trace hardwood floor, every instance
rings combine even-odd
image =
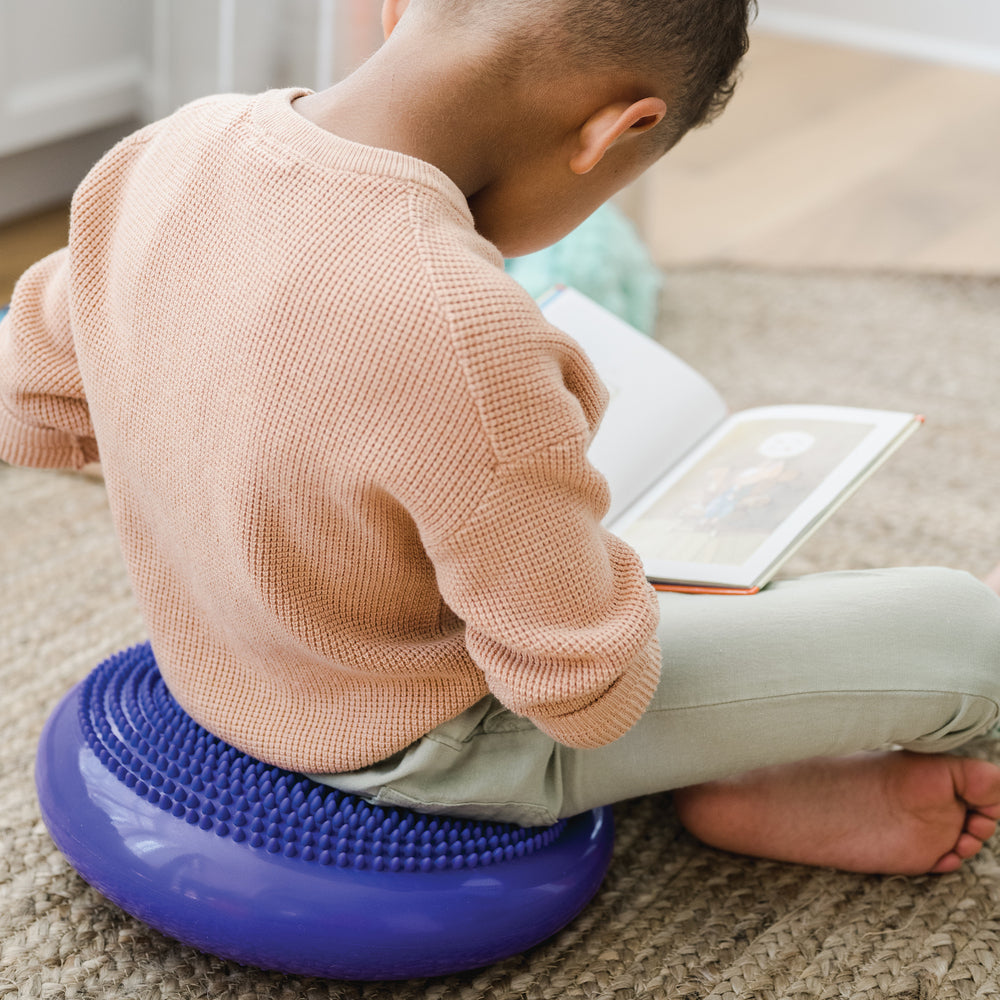
[[[721,261],[784,267],[837,267],[1000,274],[1000,76],[757,33],[745,63],[743,79],[726,113],[708,128],[691,133],[640,182],[645,237],[661,264]]]
[[[729,108],[716,123],[687,137],[625,196],[656,259],[666,266],[719,261],[775,267],[832,267],[1000,274],[1000,75],[939,65],[757,33],[744,66],[743,79]],[[8,299],[16,277],[33,261],[65,243],[67,211],[63,208],[0,229],[0,304]]]
[[[49,211],[14,222],[0,228],[0,306],[8,303],[15,281],[31,264],[64,245],[67,239],[69,217],[68,206],[60,206]]]

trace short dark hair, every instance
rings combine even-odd
[[[738,65],[749,48],[748,26],[756,12],[756,0],[560,0],[572,30],[568,33],[574,54],[584,65],[589,60],[602,64],[666,72],[674,79],[679,91],[672,113],[678,135],[714,119],[725,108],[736,86]]]
[[[550,65],[555,52],[581,69],[622,71],[642,77],[656,72],[673,81],[678,92],[670,110],[669,142],[674,142],[688,130],[711,121],[725,108],[736,86],[738,64],[749,47],[748,26],[756,12],[756,0],[433,0],[432,7],[444,18],[500,27],[517,49],[506,51],[512,65]]]

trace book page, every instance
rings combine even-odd
[[[726,416],[727,408],[719,394],[703,376],[670,352],[582,294],[570,288],[558,288],[540,301],[546,319],[578,342],[592,362],[610,394],[608,409],[588,453],[592,463],[608,478],[612,499],[607,523],[615,519]]]
[[[640,552],[650,579],[746,588],[760,582],[817,525],[916,424],[912,414],[833,407],[788,406],[763,408],[736,414],[611,527]]]

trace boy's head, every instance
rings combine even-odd
[[[733,92],[737,67],[748,47],[748,25],[756,9],[756,0],[414,0],[454,27],[463,25],[474,32],[489,32],[498,42],[496,64],[501,73],[523,68],[540,75],[553,71],[615,72],[635,78],[654,77],[670,80],[675,89],[668,119],[673,135],[661,138],[661,142],[674,142],[690,129],[711,121],[724,107]],[[390,0],[389,6],[407,7],[410,0]]]
[[[482,107],[481,117],[490,116],[498,147],[493,158],[505,168],[497,183],[463,187],[479,227],[508,257],[530,252],[560,238],[673,146],[687,131],[712,119],[725,105],[733,91],[737,66],[748,47],[747,27],[757,0],[384,0],[383,20],[388,35],[408,8],[425,44],[438,42],[443,62],[466,58],[468,77],[491,83],[493,99]],[[466,114],[454,138],[459,142],[472,135],[475,126]]]

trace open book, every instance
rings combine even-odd
[[[647,575],[658,589],[751,594],[771,580],[784,561],[923,421],[914,414],[844,407],[799,405],[771,406],[731,414],[712,384],[683,361],[575,290],[557,287],[540,301],[546,318],[582,345],[610,392],[610,404],[588,455],[610,483],[612,504],[605,524],[641,554]]]

